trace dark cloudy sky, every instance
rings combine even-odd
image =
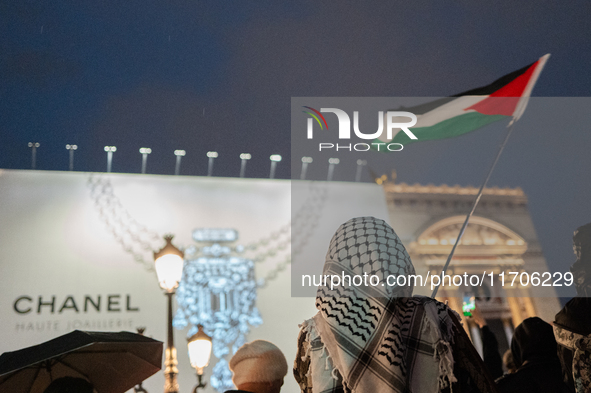
[[[289,178],[291,96],[447,96],[486,84],[551,52],[551,57],[534,91],[534,97],[583,97],[591,94],[591,3],[584,1],[465,2],[461,1],[366,1],[360,2],[167,0],[161,1],[0,1],[0,168],[26,168],[30,166],[29,142],[40,142],[38,169],[66,170],[69,162],[65,144],[77,144],[75,170],[100,171],[107,165],[103,145],[117,145],[113,171],[140,172],[140,146],[152,147],[147,171],[165,174],[174,172],[174,149],[186,149],[182,172],[187,175],[205,175],[208,149],[219,151],[215,174],[222,176],[237,176],[240,165],[238,155],[246,151],[253,155],[246,174],[255,177],[268,177],[270,153],[280,153],[286,158],[278,168],[278,177]],[[549,264],[563,271],[572,262],[571,237],[573,229],[591,220],[589,175],[591,141],[581,119],[569,127],[536,133],[532,129],[547,124],[552,105],[540,104],[539,109],[527,112],[490,185],[522,187],[529,196],[530,209]],[[434,142],[412,145],[407,156],[367,158],[376,171],[385,173],[396,167],[400,181],[478,185],[502,135],[502,129],[483,130],[439,145]],[[341,168],[336,180],[352,180],[355,174]]]

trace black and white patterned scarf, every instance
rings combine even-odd
[[[453,371],[454,361],[450,344],[454,335],[450,309],[446,305],[426,297],[412,297],[413,286],[366,285],[361,287],[340,286],[335,288],[319,287],[316,300],[318,314],[301,325],[298,356],[296,360],[296,378],[301,364],[306,363],[305,375],[300,382],[301,389],[310,392],[409,392],[436,393],[456,381]],[[383,283],[389,275],[410,275],[415,273],[411,260],[399,238],[385,221],[371,217],[353,218],[340,226],[331,241],[327,255],[323,275],[377,275]]]

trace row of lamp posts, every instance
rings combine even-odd
[[[179,387],[177,380],[178,366],[176,349],[174,345],[173,328],[173,298],[182,276],[184,260],[184,253],[172,244],[173,235],[166,235],[163,239],[167,242],[162,249],[154,253],[155,267],[160,287],[165,290],[168,305],[167,310],[167,346],[165,352],[165,378],[164,393],[178,393]],[[192,393],[196,393],[198,389],[206,386],[202,379],[204,368],[208,365],[211,354],[212,346],[212,339],[203,331],[203,327],[199,324],[197,333],[188,339],[188,351],[191,365],[196,369],[198,381]]]
[[[105,146],[103,151],[107,152],[107,172],[111,173],[113,154],[117,150],[116,146]],[[181,158],[186,155],[186,150],[175,150],[174,155],[176,156],[175,175],[180,175],[180,170]],[[142,147],[139,151],[142,156],[142,166],[141,173],[145,175],[147,163],[147,156],[151,153],[151,149]],[[212,176],[213,170],[214,159],[218,157],[218,153],[214,151],[207,152],[208,162],[208,176]],[[242,153],[240,155],[241,163],[240,176],[242,179],[245,175],[246,162],[251,159],[251,154],[247,153]],[[280,162],[282,159],[281,155],[275,154],[270,156],[271,163],[270,178],[274,178],[277,162]],[[312,157],[302,157],[302,163],[301,179],[305,180],[308,164],[312,162]],[[67,144],[66,149],[70,152],[69,171],[73,170],[74,151],[77,150],[77,145],[71,145]],[[32,150],[32,169],[36,169],[36,149],[41,145],[38,143],[29,143],[28,145]],[[331,179],[334,165],[338,164],[339,160],[335,158],[329,158],[329,180]],[[361,166],[367,163],[363,160],[358,160],[358,173],[355,180],[358,181]],[[360,165],[360,161],[365,162]]]
[[[117,150],[115,146],[105,146],[104,149],[107,154],[107,172],[111,173],[113,154]],[[147,157],[152,152],[150,148],[141,147],[139,151],[142,155],[142,162],[141,173],[145,175],[147,164]],[[181,158],[186,155],[186,150],[175,150],[174,153],[176,157],[175,171],[175,175],[180,175]],[[208,162],[208,167],[207,176],[212,176],[213,172],[214,159],[218,157],[218,153],[214,151],[207,152]],[[270,156],[271,163],[270,178],[274,178],[277,165],[282,159],[281,155],[275,154]],[[243,152],[240,156],[241,162],[240,175],[241,179],[245,176],[246,162],[251,159],[251,154]],[[302,157],[302,165],[300,179],[305,181],[308,165],[313,161],[311,157]],[[339,158],[330,158],[327,180],[331,182],[333,175],[335,165],[339,164]],[[67,144],[66,149],[70,152],[69,171],[73,171],[74,152],[77,148],[77,145],[71,145]],[[41,145],[38,143],[29,143],[28,145],[32,150],[32,169],[36,169],[36,149]],[[357,169],[355,181],[360,182],[362,167],[368,164],[366,160],[357,160]]]
[[[138,150],[142,156],[141,174],[146,174],[148,155],[152,152],[151,148],[142,147]],[[112,168],[113,153],[117,151],[116,146],[105,146],[103,151],[107,152],[107,172],[110,173]],[[181,158],[186,155],[186,150],[175,150],[174,155],[176,156],[175,171],[175,175],[180,175]],[[31,142],[27,144],[31,149],[31,169],[36,169],[36,158],[37,148],[40,147],[40,143],[33,143]],[[218,153],[214,151],[207,152],[208,162],[208,169],[207,176],[212,176],[213,170],[214,159],[218,157]],[[271,163],[270,178],[274,178],[277,162],[281,162],[282,158],[279,154],[274,154],[270,156]],[[66,148],[69,152],[69,170],[73,172],[74,162],[74,152],[79,146],[67,144]],[[245,171],[246,163],[252,156],[248,153],[240,153],[241,164],[240,177],[244,177]]]

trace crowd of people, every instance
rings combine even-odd
[[[483,393],[538,392],[542,393],[591,392],[591,300],[587,297],[591,292],[591,223],[575,231],[574,248],[577,260],[572,269],[578,296],[567,303],[551,324],[537,317],[527,318],[515,328],[509,350],[501,357],[496,339],[477,307],[471,319],[480,327],[483,346],[483,357],[479,355],[462,326],[461,318],[445,304],[429,297],[413,296],[413,286],[351,289],[319,287],[316,299],[317,314],[303,323],[297,341],[297,353],[293,369],[293,374],[303,393],[380,393],[385,392],[408,393]],[[367,272],[383,277],[393,274],[414,274],[414,267],[404,246],[394,231],[385,221],[371,217],[353,218],[340,226],[330,242],[323,274],[330,274],[336,271],[352,275]],[[226,393],[280,393],[289,365],[280,349],[269,341],[258,340],[242,345],[229,362],[237,389]],[[60,379],[55,381],[44,393],[92,393],[92,387],[82,381]],[[67,384],[79,386],[68,391]]]
[[[591,392],[591,302],[588,297],[591,293],[591,223],[577,229],[573,238],[576,261],[572,268],[577,294],[549,323],[537,317],[527,318],[515,328],[509,351],[501,357],[496,338],[477,309],[473,319],[480,328],[483,345],[483,358],[477,353],[461,325],[458,315],[446,305],[431,298],[412,296],[412,287],[386,288],[382,297],[364,297],[358,292],[352,293],[345,299],[337,287],[335,291],[319,288],[316,304],[319,314],[303,323],[298,342],[298,352],[294,367],[294,375],[303,392],[483,392],[542,392]],[[392,228],[386,222],[370,217],[351,219],[341,226],[331,240],[323,274],[329,274],[336,270],[343,270],[348,274],[362,274],[368,270],[383,277],[389,274],[414,274],[414,268],[404,247]],[[360,245],[379,252],[364,263],[349,250]],[[369,234],[379,234],[372,237],[368,245]]]

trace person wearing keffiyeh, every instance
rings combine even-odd
[[[569,301],[556,316],[553,324],[554,336],[558,345],[558,354],[562,367],[564,381],[572,391],[579,393],[591,392],[591,223],[580,227],[574,232],[573,241],[573,250],[577,259],[570,269],[573,274],[577,296]]]
[[[578,393],[591,392],[591,299],[586,297],[575,297],[568,302],[556,316],[553,325],[554,333],[558,346],[558,356],[561,362],[564,380],[571,390]]]
[[[294,366],[294,375],[304,393],[387,393],[427,393],[452,392],[456,393],[477,392],[481,393],[496,392],[495,384],[486,371],[483,363],[460,324],[458,315],[444,304],[428,297],[412,297],[413,285],[409,281],[404,285],[384,285],[388,276],[413,275],[415,271],[406,249],[394,231],[385,221],[371,217],[353,218],[340,226],[331,240],[322,275],[356,276],[379,276],[380,284],[354,286],[346,283],[336,287],[319,287],[316,299],[317,314],[302,324],[298,340],[298,350]]]

